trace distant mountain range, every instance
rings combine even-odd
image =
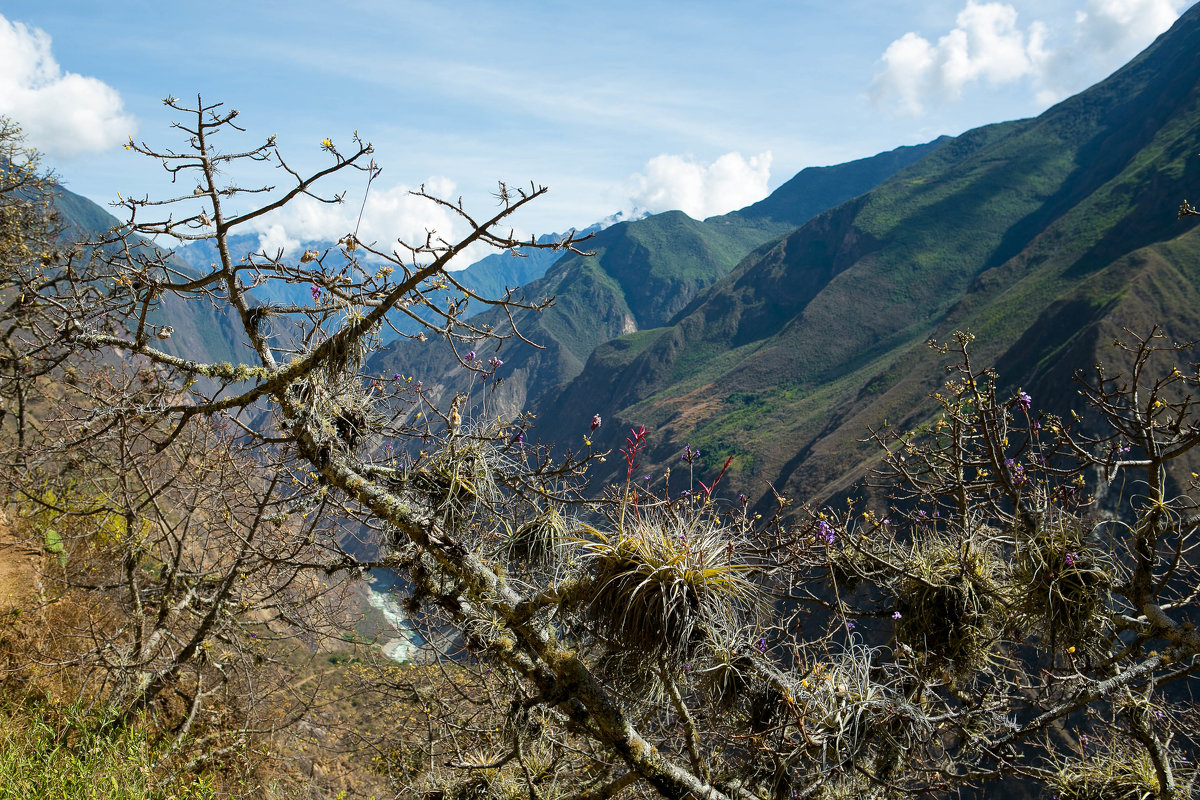
[[[242,341],[241,324],[235,313],[228,309],[216,309],[207,303],[192,303],[170,293],[161,298],[160,307],[150,316],[150,323],[157,325],[171,324],[175,331],[172,338],[156,344],[165,351],[179,357],[208,362],[240,361],[252,355]],[[95,241],[118,224],[118,220],[97,204],[60,186],[55,186],[54,205],[64,225],[63,238],[68,241]],[[185,273],[193,271],[190,265],[176,257],[170,257],[172,266]]]
[[[554,305],[542,312],[516,313],[516,328],[543,349],[533,349],[524,344],[502,348],[504,364],[499,374],[503,379],[491,400],[501,413],[514,414],[523,409],[553,405],[558,392],[581,372],[597,346],[624,334],[634,334],[666,325],[755,249],[781,236],[818,213],[849,200],[949,141],[944,137],[931,143],[896,150],[837,166],[805,169],[766,199],[742,210],[698,222],[677,210],[607,227],[586,244],[593,256],[566,255],[555,263],[542,279],[524,286],[524,297],[532,301],[555,297]],[[419,374],[431,391],[449,394],[467,390],[472,378],[445,349],[414,342],[397,342],[374,357],[369,367],[382,373]],[[478,321],[502,330],[509,326],[506,314],[498,311],[481,314]]]
[[[709,475],[732,455],[728,484],[763,497],[769,485],[797,499],[820,500],[844,491],[878,455],[866,431],[887,421],[904,429],[919,424],[930,412],[929,394],[943,381],[942,359],[924,344],[967,328],[977,335],[977,364],[995,364],[1003,380],[1030,391],[1039,407],[1065,411],[1079,402],[1070,380],[1074,370],[1120,360],[1111,343],[1127,329],[1143,333],[1158,322],[1176,342],[1200,338],[1200,238],[1193,220],[1177,221],[1177,206],[1200,186],[1200,6],[1195,6],[1139,57],[1105,81],[1031,119],[986,126],[954,138],[858,198],[827,211],[747,258],[662,327],[614,339],[596,348],[572,383],[531,405],[545,440],[576,442],[593,412],[609,420],[594,441],[599,447],[618,447],[627,426],[645,424],[653,430],[647,465],[659,469],[672,465],[687,443],[700,449]]]
[[[795,498],[817,501],[846,491],[878,454],[865,439],[871,426],[915,427],[930,414],[929,394],[943,381],[942,359],[925,345],[963,328],[976,333],[978,363],[995,363],[1004,381],[1027,388],[1040,407],[1064,411],[1078,402],[1070,379],[1075,369],[1120,359],[1110,344],[1125,328],[1144,332],[1157,321],[1179,342],[1200,336],[1200,238],[1193,221],[1177,221],[1176,208],[1200,183],[1200,6],[1191,8],[1148,49],[1109,79],[1031,119],[1000,123],[851,164],[802,172],[765,200],[736,213],[699,222],[675,212],[609,228],[594,239],[595,258],[565,257],[526,290],[533,296],[556,296],[552,310],[517,318],[523,333],[546,349],[506,346],[495,399],[503,412],[533,411],[539,438],[578,447],[594,412],[606,419],[592,439],[597,448],[619,448],[629,427],[645,423],[652,431],[645,467],[660,471],[675,464],[687,443],[703,453],[697,474],[712,474],[732,455],[726,485],[765,498],[771,486]],[[376,356],[374,368],[411,372],[445,393],[467,390],[463,370],[427,344],[400,343]]]
[[[517,289],[543,276],[551,265],[564,255],[560,250],[530,248],[517,255],[509,251],[491,254],[464,269],[454,272],[454,279],[478,295],[485,297],[502,297],[508,289]],[[279,281],[273,281],[255,291],[258,302],[291,305],[312,302],[308,284],[286,284]],[[177,251],[178,257],[197,268],[206,268],[218,258],[215,243],[205,240],[191,243]],[[422,328],[420,323],[404,314],[395,313],[388,316],[392,326],[381,329],[381,338],[386,342],[394,341],[401,334],[414,334]],[[231,251],[241,256],[261,252],[259,235],[255,233],[232,235],[229,240]],[[338,247],[337,242],[308,242],[305,247],[324,252]],[[552,233],[538,237],[536,242],[543,244],[561,241],[567,234]],[[434,320],[434,313],[419,307],[411,311],[426,321]],[[599,222],[576,232],[582,234],[597,232],[605,227],[606,222]]]
[[[929,395],[943,381],[942,358],[925,346],[963,328],[975,333],[978,364],[994,363],[1002,379],[1031,393],[1036,407],[1064,411],[1079,403],[1069,379],[1075,369],[1120,359],[1109,344],[1125,330],[1146,331],[1156,322],[1177,342],[1200,338],[1200,236],[1194,220],[1176,220],[1176,209],[1200,184],[1200,6],[1194,6],[1141,55],[1104,81],[1032,119],[1004,122],[846,164],[804,170],[762,201],[736,212],[698,222],[676,211],[608,226],[589,241],[594,257],[494,256],[455,276],[485,295],[518,285],[530,301],[555,297],[548,311],[517,313],[516,326],[542,350],[511,340],[497,350],[503,361],[488,413],[533,412],[539,438],[577,447],[596,412],[606,420],[592,438],[595,448],[618,448],[629,426],[646,424],[651,430],[646,469],[670,468],[687,443],[703,452],[696,476],[713,474],[729,456],[734,460],[722,485],[764,499],[772,487],[800,500],[819,501],[845,492],[877,456],[866,432],[885,422],[904,428],[919,425],[930,413]],[[443,398],[472,389],[471,376],[437,344],[399,340],[375,354],[368,367],[377,374],[412,373]],[[161,311],[177,329],[172,348],[200,342],[206,358],[228,358],[241,346],[229,320],[206,308],[171,308]],[[66,191],[59,206],[82,231],[106,227],[111,216]],[[476,321],[505,329],[504,315],[485,311]],[[234,243],[254,251],[257,240]]]

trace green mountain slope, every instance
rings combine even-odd
[[[1072,369],[1113,358],[1103,346],[1124,325],[1140,331],[1159,319],[1181,340],[1197,337],[1194,227],[1176,220],[1175,209],[1200,183],[1200,59],[1200,7],[1195,7],[1139,57],[1104,82],[1033,119],[988,126],[964,134],[856,200],[819,216],[763,252],[747,259],[665,328],[600,346],[574,383],[536,409],[545,440],[577,440],[581,420],[599,412],[612,422],[596,445],[617,446],[625,426],[645,423],[654,430],[653,465],[667,467],[687,443],[700,447],[709,472],[734,455],[729,484],[764,492],[768,483],[796,498],[820,498],[842,491],[875,454],[862,440],[871,425],[917,423],[927,411],[926,397],[941,381],[940,360],[923,343],[966,327],[977,334],[979,359],[996,361],[1003,378],[1037,388],[1041,401],[1065,403]]]
[[[837,166],[804,170],[767,199],[741,211],[700,221],[676,211],[611,226],[586,243],[594,256],[565,255],[541,279],[525,286],[525,296],[531,300],[555,297],[555,304],[542,313],[517,313],[515,323],[523,335],[543,347],[535,350],[523,344],[503,349],[499,385],[493,399],[503,413],[512,414],[553,397],[561,386],[578,375],[597,345],[621,335],[666,325],[750,252],[787,232],[816,213],[840,204],[944,144],[941,140]],[[384,374],[395,372],[420,375],[427,385],[444,392],[468,391],[472,377],[441,349],[400,341],[376,357],[370,368]],[[503,313],[483,313],[476,321],[503,329],[509,325]]]
[[[833,206],[869,191],[941,145],[951,141],[951,137],[943,136],[931,142],[913,146],[904,146],[867,158],[832,166],[806,168],[759,202],[725,216],[744,220],[763,219],[789,223],[793,227],[797,227]],[[710,222],[723,219],[715,216]]]

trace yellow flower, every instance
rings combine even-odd
[[[325,149],[333,149],[333,144],[330,138],[324,138],[321,143],[322,147]]]

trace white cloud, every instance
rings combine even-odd
[[[1081,46],[1105,55],[1114,54],[1124,59],[1128,59],[1171,25],[1178,17],[1184,4],[1183,0],[1089,0],[1086,11],[1078,12],[1077,21]]]
[[[772,154],[768,151],[748,159],[736,152],[727,153],[708,165],[676,155],[659,155],[649,160],[644,172],[630,177],[629,198],[635,210],[656,213],[671,210],[680,210],[697,220],[734,210],[760,200],[767,195]]]
[[[979,3],[970,0],[957,17],[956,27],[933,44],[912,31],[893,42],[883,54],[884,70],[876,76],[871,88],[871,96],[877,105],[890,106],[897,112],[915,116],[922,114],[927,103],[958,100],[967,85],[982,80],[992,85],[1009,82],[1030,74],[1034,67],[1034,57],[1042,52],[1043,27],[1036,23],[1026,32],[1017,27],[1017,11],[1010,5],[998,3]]]
[[[1082,89],[1120,67],[1148,45],[1177,19],[1184,5],[1184,0],[1089,0],[1084,11],[1077,12],[1070,42],[1056,51],[1047,52],[1039,61],[1038,80],[1038,101],[1045,103],[1056,102]]]
[[[357,230],[359,240],[385,252],[397,249],[403,257],[408,253],[397,244],[398,239],[410,244],[423,244],[429,231],[435,231],[435,237],[452,243],[470,233],[468,225],[449,209],[412,193],[415,187],[397,185],[384,189],[375,183],[362,206],[362,195],[348,191],[342,204],[326,204],[305,196],[297,198],[281,210],[251,222],[250,227],[260,235],[260,247],[270,253],[280,249],[293,254],[303,246],[319,242],[334,242]],[[431,177],[423,184],[427,192],[440,198],[451,199],[455,198],[455,184],[447,178]],[[460,269],[495,251],[485,245],[472,245],[451,265],[451,269]],[[518,238],[525,236],[520,230],[514,232]]]
[[[1087,0],[1086,9],[1076,14],[1071,31],[1058,37],[1064,44],[1052,45],[1050,27],[1037,20],[1022,28],[1018,23],[1018,12],[1010,3],[968,1],[956,18],[956,27],[933,43],[913,31],[892,42],[882,56],[883,68],[874,78],[869,93],[875,105],[900,115],[921,116],[929,105],[958,101],[967,88],[981,82],[993,87],[1026,80],[1041,104],[1048,104],[1093,84],[1136,54],[1176,20],[1184,0]]]
[[[84,153],[101,151],[125,142],[136,131],[136,120],[124,112],[122,99],[116,90],[97,79],[63,71],[51,53],[51,38],[45,31],[9,21],[0,14],[0,113],[11,117],[22,125],[30,144],[50,154],[70,158]]]

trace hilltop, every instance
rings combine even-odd
[[[863,474],[877,451],[864,441],[869,429],[888,423],[906,428],[920,423],[930,408],[926,397],[941,383],[941,359],[925,346],[963,328],[977,333],[980,363],[995,362],[1004,381],[1029,387],[1043,408],[1069,409],[1071,372],[1116,357],[1109,345],[1126,328],[1145,333],[1155,321],[1180,342],[1196,337],[1200,245],[1193,221],[1176,221],[1177,205],[1200,184],[1200,60],[1200,8],[1193,8],[1141,55],[1108,79],[1031,119],[990,125],[964,133],[856,199],[827,211],[742,262],[659,330],[645,330],[600,345],[571,384],[533,407],[545,440],[577,441],[584,417],[599,412],[612,422],[596,446],[615,447],[627,426],[645,423],[655,430],[654,465],[663,469],[688,443],[701,449],[709,472],[732,456],[731,483],[765,493],[767,484],[798,498],[820,499],[842,491]]]

